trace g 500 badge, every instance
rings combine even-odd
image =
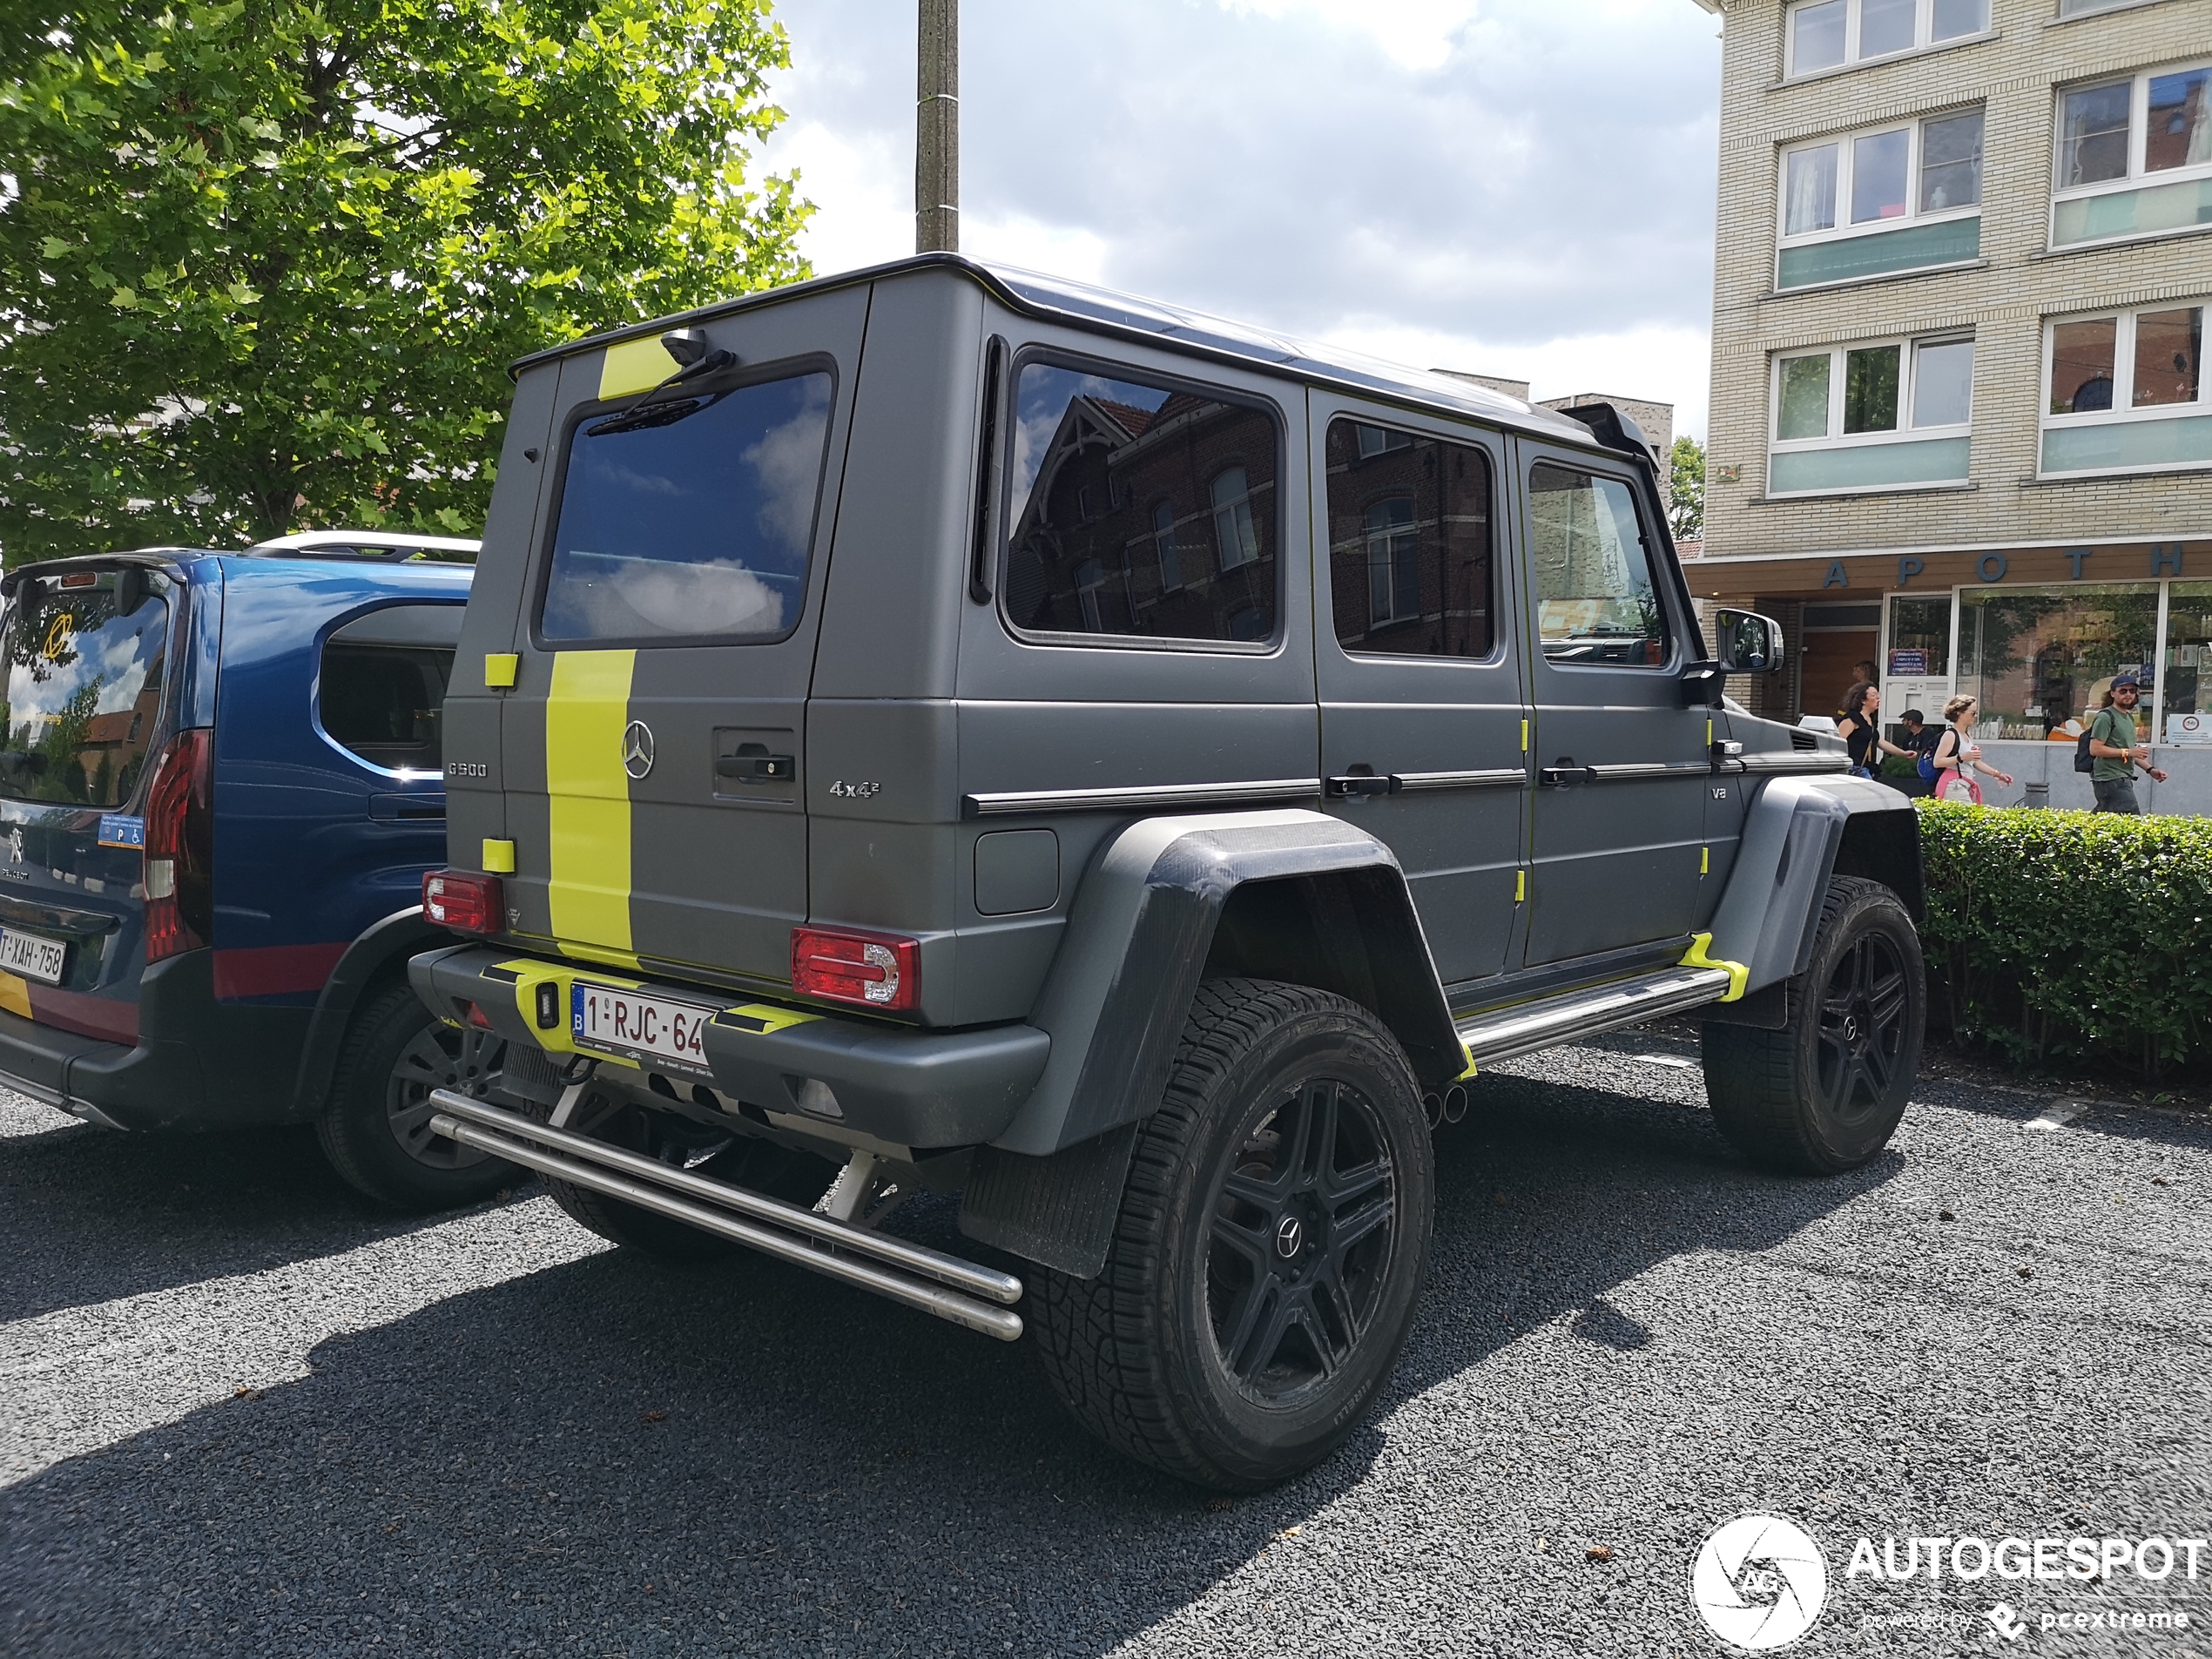
[[[119,814],[104,814],[100,819],[98,842],[100,846],[140,849],[145,846],[145,824],[141,817]]]

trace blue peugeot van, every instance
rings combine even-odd
[[[325,531],[238,554],[163,548],[43,563],[1,577],[0,660],[7,675],[0,736],[0,1082],[95,1123],[131,1130],[315,1123],[333,1164],[357,1189],[384,1203],[424,1209],[469,1201],[515,1177],[512,1167],[429,1134],[431,1088],[493,1089],[503,1046],[488,1032],[455,1031],[429,1018],[404,977],[408,955],[441,938],[421,917],[421,876],[445,859],[440,711],[472,571],[469,543]]]

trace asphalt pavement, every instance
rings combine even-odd
[[[1723,1651],[1691,1602],[1690,1563],[1712,1527],[1747,1510],[1793,1520],[1826,1557],[1825,1608],[1791,1654],[2212,1654],[2212,1553],[2198,1578],[1905,1582],[1846,1570],[1860,1537],[2202,1537],[2212,1529],[2212,1122],[2102,1105],[2061,1123],[2043,1095],[1927,1082],[1888,1155],[1849,1178],[1815,1182],[1754,1173],[1714,1133],[1688,1045],[1662,1032],[1533,1056],[1480,1081],[1467,1122],[1443,1130],[1433,1282],[1393,1389],[1344,1454],[1260,1498],[1214,1499],[1118,1460],[1064,1418],[1022,1345],[1005,1346],[765,1259],[679,1270],[604,1247],[529,1185],[468,1213],[429,1219],[380,1214],[337,1183],[308,1136],[124,1137],[0,1095],[0,1654],[122,1654],[1710,1655]],[[958,1247],[948,1206],[916,1203],[901,1227]],[[2098,1613],[2101,1628],[2043,1627]]]

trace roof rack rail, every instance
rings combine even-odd
[[[366,529],[327,529],[300,532],[262,541],[245,550],[247,554],[266,556],[348,558],[388,562],[423,561],[449,563],[474,563],[482,547],[479,540]]]

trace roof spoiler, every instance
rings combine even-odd
[[[1593,401],[1554,411],[1588,428],[1602,447],[1645,459],[1656,469],[1662,459],[1638,422],[1616,405],[1604,401]]]

